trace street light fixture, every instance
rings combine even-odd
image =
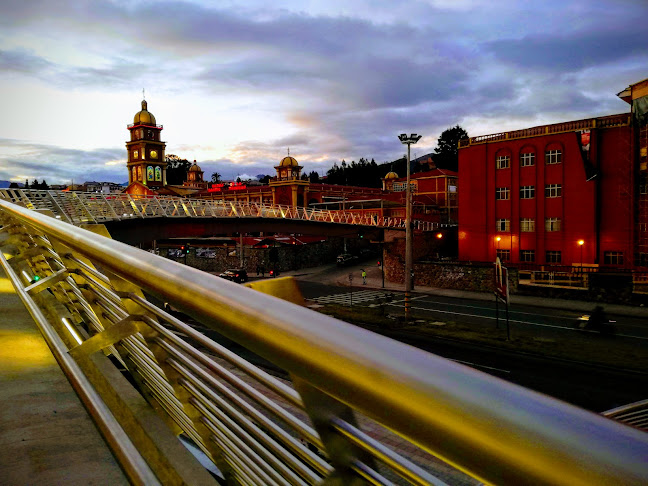
[[[411,295],[413,279],[413,244],[411,223],[412,213],[412,207],[410,181],[410,153],[411,145],[416,143],[423,137],[414,133],[409,136],[403,133],[398,136],[401,143],[407,145],[407,167],[406,171],[407,175],[406,182],[406,241],[405,264],[405,315],[406,319],[410,319],[411,307]]]
[[[580,268],[582,274],[583,266],[583,246],[585,242],[581,239],[582,240],[578,240],[578,244],[580,247]]]

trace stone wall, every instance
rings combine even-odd
[[[257,266],[264,266],[266,273],[275,266],[280,271],[294,270],[328,264],[335,262],[337,255],[341,253],[343,248],[343,242],[337,238],[332,238],[322,242],[303,245],[277,246],[278,262],[274,263],[270,261],[270,248],[244,248],[244,267],[249,274],[256,274]],[[191,246],[188,255],[181,257],[168,257],[168,248],[160,246],[159,249],[160,255],[198,269],[208,272],[221,272],[229,268],[240,268],[239,248],[220,246],[211,247],[212,258],[197,257],[196,246]],[[235,255],[229,255],[235,251]]]

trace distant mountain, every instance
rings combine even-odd
[[[0,180],[0,188],[8,188],[10,186],[11,182],[12,181],[6,181],[2,180],[1,182]]]

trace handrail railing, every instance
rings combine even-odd
[[[136,218],[163,217],[173,218],[178,217],[198,218],[231,217],[241,218],[245,217],[287,219],[331,223],[371,226],[385,228],[405,228],[405,218],[385,217],[341,210],[328,210],[232,201],[183,198],[172,196],[135,196],[127,194],[111,194],[22,189],[0,189],[0,198],[19,203],[31,209],[46,209],[51,211],[60,219],[74,224],[95,223],[124,220]],[[414,229],[421,231],[431,231],[453,225],[420,220],[413,220]]]
[[[605,418],[318,313],[235,284],[4,201],[0,200],[0,217],[15,239],[23,238],[21,263],[49,241],[52,249],[29,264],[32,271],[45,272],[40,281],[28,285],[29,294],[48,287],[73,311],[92,321],[96,334],[70,350],[74,356],[102,343],[123,347],[129,352],[120,354],[128,365],[131,359],[150,393],[183,430],[221,466],[245,484],[311,484],[333,473],[359,475],[374,484],[390,484],[374,461],[379,460],[398,474],[404,466],[415,484],[440,483],[379,448],[374,442],[365,440],[351,413],[353,409],[474,477],[494,484],[644,484],[648,482],[648,435]],[[138,286],[289,372],[294,388],[259,371],[251,371],[287,404],[303,409],[312,422],[312,426],[245,384],[213,358],[185,340],[193,337],[229,363],[239,363],[239,359],[164,312],[145,304],[134,289]],[[110,278],[112,288],[105,287],[102,279],[85,276],[82,266],[64,267],[75,254]],[[294,437],[300,437],[327,453],[328,463],[306,449]],[[241,395],[261,405],[263,412],[254,412]],[[266,417],[268,413],[290,427],[288,432]],[[131,326],[137,332],[115,341]]]

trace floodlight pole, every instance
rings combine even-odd
[[[406,228],[405,274],[405,315],[406,319],[410,319],[411,315],[411,293],[413,285],[413,246],[412,223],[412,197],[410,185],[410,157],[411,145],[416,143],[420,140],[421,136],[413,133],[409,136],[402,134],[398,137],[402,144],[407,144],[407,154],[406,201],[406,218],[405,222]]]

